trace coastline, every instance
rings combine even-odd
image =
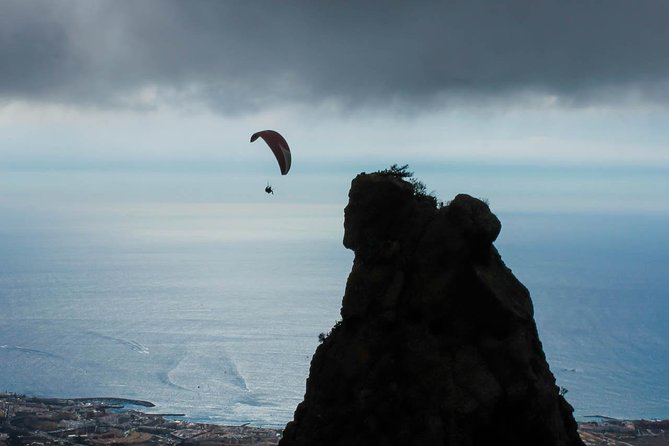
[[[178,420],[185,414],[152,414],[139,411],[125,406],[156,407],[149,401],[110,397],[71,398],[44,398],[5,393],[0,393],[0,446],[29,445],[34,444],[59,446],[68,445],[115,446],[122,445],[202,446],[251,444],[262,446],[276,445],[281,437],[282,429],[262,428],[248,425],[227,426]]]
[[[48,403],[57,404],[71,402],[93,403],[97,402],[114,404],[123,406],[128,405],[147,407],[156,407],[153,403],[148,401],[114,397],[96,397],[74,398],[50,398],[28,397],[24,397],[28,400],[34,400]]]
[[[30,445],[36,443],[47,445],[89,445],[94,446],[147,445],[219,446],[246,444],[269,446],[278,444],[282,434],[282,429],[253,427],[248,423],[236,427],[179,420],[185,414],[147,414],[126,406],[156,407],[149,401],[110,397],[66,398],[44,398],[6,393],[0,393],[0,446]],[[586,446],[620,445],[637,446],[669,446],[669,420],[620,420],[608,417],[599,417],[595,420],[579,422],[579,433]]]

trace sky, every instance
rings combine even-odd
[[[488,199],[494,211],[669,213],[669,3],[663,1],[427,1],[315,1],[37,0],[4,0],[0,10],[0,206],[44,206],[58,202],[87,207],[107,202],[247,203],[256,202],[331,204],[343,208],[351,179],[359,172],[406,164],[444,202],[461,192]],[[291,146],[294,164],[288,176],[282,178],[270,152],[259,142],[249,144],[250,134],[267,127],[282,132]],[[269,181],[277,194],[268,198],[263,191]]]

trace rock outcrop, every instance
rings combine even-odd
[[[345,213],[344,245],[355,252],[354,264],[347,283],[341,311],[342,319],[317,349],[312,360],[304,401],[298,406],[293,421],[287,425],[280,446],[347,445],[412,445],[489,446],[495,444],[521,446],[581,445],[571,407],[560,394],[539,341],[529,293],[504,264],[493,244],[502,227],[485,202],[464,194],[458,195],[446,206],[436,207],[433,199],[416,192],[416,186],[395,175],[361,174],[353,180]]]

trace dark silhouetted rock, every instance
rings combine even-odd
[[[537,334],[529,292],[505,266],[493,244],[502,226],[484,202],[464,194],[458,195],[449,205],[436,209],[434,202],[416,193],[412,184],[391,175],[361,174],[353,180],[345,213],[344,245],[355,252],[355,260],[348,281],[341,311],[342,319],[317,349],[312,360],[304,401],[298,406],[293,421],[287,425],[280,446],[434,445],[469,446],[511,445],[520,446],[581,445],[571,407],[560,394],[548,366]]]

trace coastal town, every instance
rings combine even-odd
[[[126,409],[126,406],[153,406],[150,402],[109,398],[61,399],[28,397],[11,393],[0,393],[0,446],[77,445],[104,446],[147,446],[151,445],[208,446],[246,445],[266,446],[277,445],[281,436],[281,429],[260,428],[249,425],[227,426],[191,422],[179,419],[184,414],[149,414],[134,410]],[[635,420],[627,421],[601,417],[595,421],[579,423],[579,433],[586,446],[669,446],[669,420]]]
[[[669,445],[669,420],[619,420],[611,418],[599,417],[597,421],[579,423],[579,434],[586,446],[664,446]]]
[[[126,405],[152,407],[150,402],[106,398],[92,399],[58,399],[34,398],[8,393],[0,393],[0,446],[35,445],[89,445],[93,446],[152,445],[216,446],[221,445],[253,445],[262,446],[277,445],[282,430],[247,426],[226,426],[190,422],[178,419],[181,414],[149,414],[134,410],[125,410]]]

